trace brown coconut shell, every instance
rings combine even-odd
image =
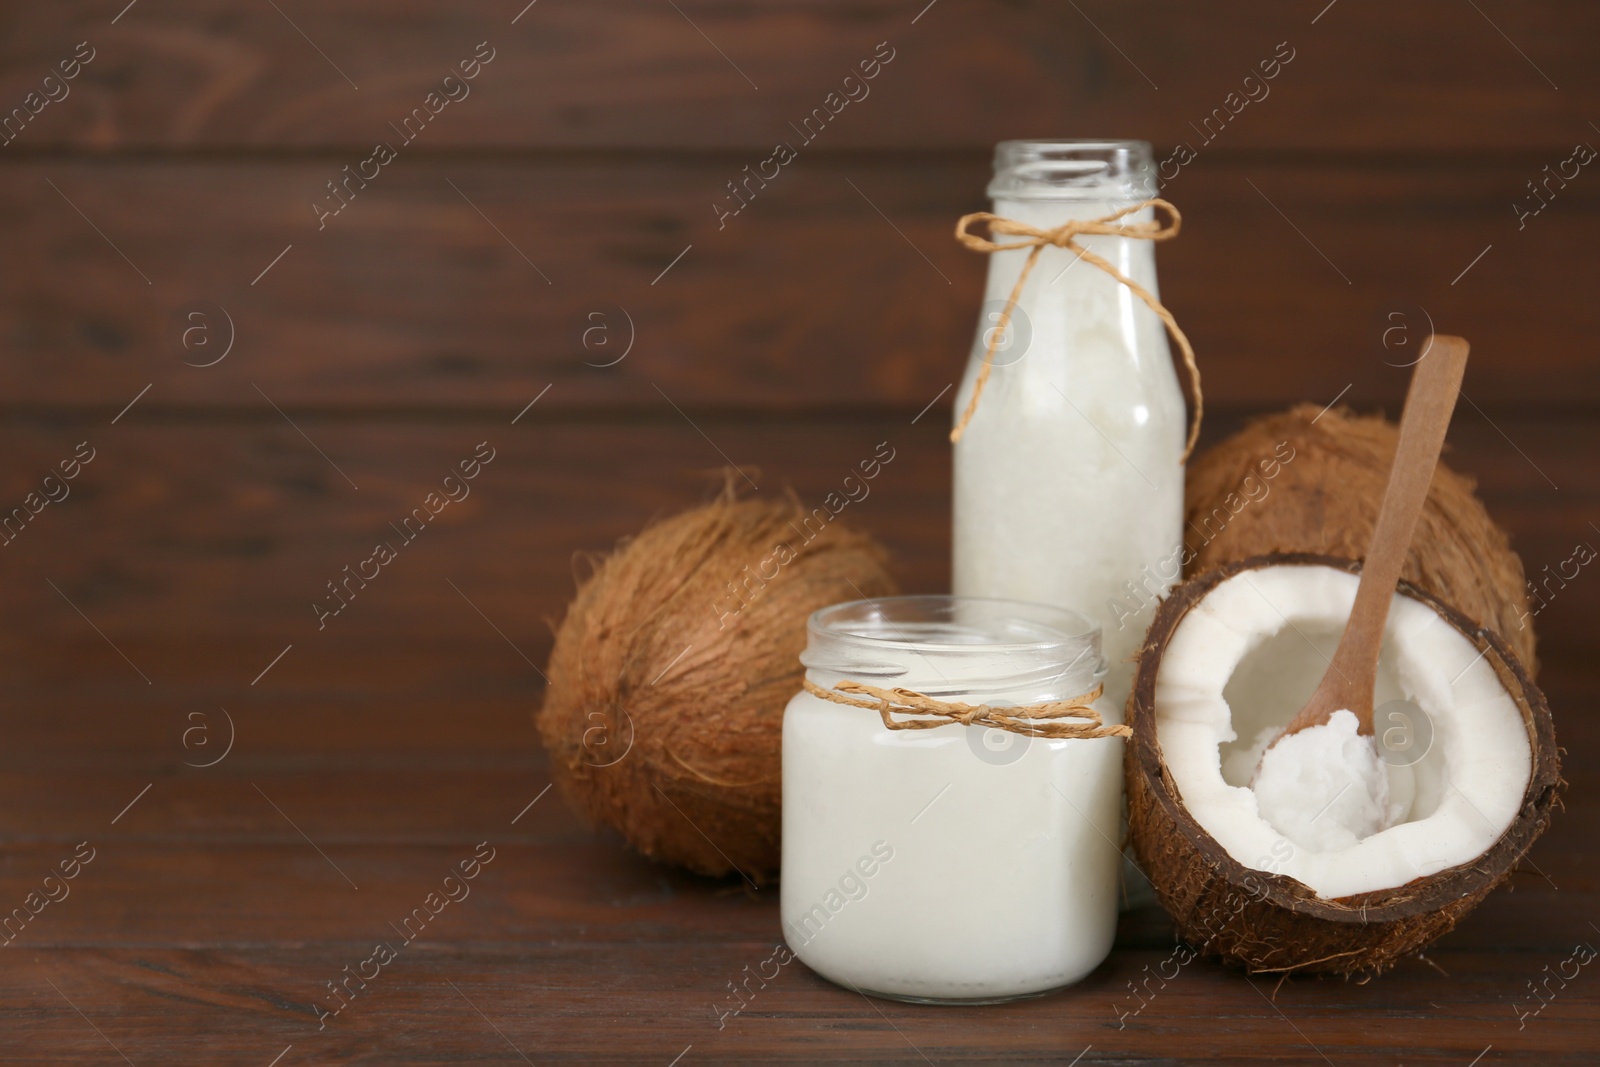
[[[730,489],[715,501],[652,525],[606,558],[580,587],[556,633],[544,703],[536,718],[558,785],[571,805],[593,822],[610,826],[646,855],[716,877],[737,871],[758,882],[776,874],[780,858],[781,730],[784,705],[801,686],[807,617],[814,611],[839,602],[896,593],[883,549],[867,535],[849,528],[821,507],[808,512],[796,499],[736,500]],[[781,545],[789,545],[794,557],[782,563]]]
[[[1397,445],[1398,427],[1383,418],[1305,404],[1254,421],[1192,462],[1187,473],[1185,517],[1186,576],[1193,576],[1217,566],[1267,553],[1306,552],[1361,559],[1370,543]],[[1522,562],[1475,493],[1473,481],[1439,463],[1403,571],[1404,578],[1502,635],[1529,670],[1536,674],[1535,641]]]
[[[1205,954],[1254,972],[1305,972],[1350,975],[1380,973],[1451,929],[1512,871],[1547,826],[1562,784],[1551,715],[1544,697],[1505,640],[1415,585],[1402,581],[1399,591],[1426,604],[1479,647],[1522,713],[1532,750],[1532,772],[1518,816],[1489,850],[1475,860],[1395,888],[1326,900],[1298,880],[1249,868],[1228,854],[1192,817],[1167,773],[1156,731],[1154,699],[1156,676],[1167,645],[1180,622],[1217,584],[1242,571],[1276,565],[1325,565],[1359,573],[1358,561],[1306,554],[1277,554],[1228,564],[1176,587],[1158,609],[1141,651],[1127,715],[1133,734],[1125,758],[1130,829],[1138,858],[1183,939]]]

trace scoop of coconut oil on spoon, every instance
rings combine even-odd
[[[1391,767],[1381,759],[1374,736],[1374,696],[1379,658],[1390,605],[1440,454],[1464,372],[1469,346],[1461,337],[1433,335],[1415,365],[1400,424],[1397,449],[1348,622],[1328,668],[1311,697],[1265,751],[1251,783],[1261,816],[1293,842],[1318,852],[1343,849],[1398,822],[1410,810],[1413,786],[1409,767]]]

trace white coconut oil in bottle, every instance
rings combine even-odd
[[[1036,601],[1076,611],[1099,623],[1109,667],[1105,697],[1120,709],[1131,686],[1133,658],[1160,596],[1180,576],[1186,406],[1161,320],[1132,290],[1070,250],[1052,246],[1043,249],[1020,295],[976,409],[954,449],[953,591],[956,595]],[[998,144],[990,193],[995,214],[1043,229],[1108,215],[1156,195],[1150,145],[1135,141],[1015,141]],[[954,403],[957,421],[968,406],[990,337],[1023,267],[1027,250],[991,253],[985,299],[970,363]],[[1152,240],[1085,234],[1076,239],[1158,298]],[[1123,225],[1148,221],[1152,208],[1121,219]]]

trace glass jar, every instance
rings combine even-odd
[[[781,915],[788,946],[810,968],[839,985],[880,996],[919,1002],[989,1003],[1042,994],[1079,980],[1105,959],[1115,934],[1120,856],[1118,840],[1123,746],[1118,737],[1055,739],[954,722],[931,729],[889,730],[874,709],[839,705],[803,690],[787,704],[783,726],[783,769]],[[808,682],[828,691],[844,679],[883,688],[904,688],[943,701],[998,708],[1067,699],[1093,690],[1104,676],[1098,628],[1082,616],[1040,604],[918,595],[845,603],[812,614],[802,660]],[[1104,698],[1091,704],[1107,724],[1120,722],[1120,708]]]
[[[1120,708],[1131,686],[1132,662],[1157,600],[1180,574],[1186,407],[1162,322],[1129,288],[1069,250],[1044,248],[1024,287],[976,410],[954,450],[953,592],[957,595],[1035,600],[1082,612],[1101,626],[1110,667],[1105,693]],[[991,194],[995,214],[1046,230],[1073,219],[1096,219],[1157,195],[1149,144],[1138,141],[1010,141],[997,145]],[[954,405],[958,421],[967,407],[988,343],[1029,253],[1017,250],[989,254],[987,289],[971,360]],[[1086,235],[1076,239],[1159,298],[1152,240]],[[1151,208],[1122,219],[1124,225],[1150,220]]]

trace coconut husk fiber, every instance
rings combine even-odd
[[[1277,552],[1326,554],[1348,558],[1364,558],[1373,532],[1397,444],[1398,426],[1382,418],[1304,404],[1255,420],[1193,461],[1188,469],[1185,512],[1186,578],[1241,559]],[[1439,463],[1403,571],[1403,578],[1500,634],[1531,673],[1536,671],[1535,642],[1523,564],[1476,494],[1472,480]]]
[[[536,718],[559,787],[573,807],[593,822],[612,827],[645,855],[717,877],[736,871],[758,882],[776,875],[780,856],[781,730],[784,705],[801,687],[807,616],[838,602],[890,595],[896,591],[882,547],[820,507],[809,511],[791,495],[776,500],[736,499],[730,487],[711,503],[656,523],[619,547],[581,585],[556,633],[543,706]]]
[[[1215,586],[1243,570],[1289,565],[1328,566],[1359,572],[1359,562],[1321,556],[1280,554],[1232,563],[1180,584],[1159,607],[1141,650],[1127,717],[1133,733],[1125,754],[1130,833],[1139,860],[1182,938],[1205,955],[1256,973],[1309,972],[1351,976],[1379,974],[1451,929],[1511,874],[1549,823],[1563,785],[1552,717],[1546,700],[1506,642],[1410,582],[1401,581],[1398,593],[1422,601],[1475,644],[1517,705],[1528,733],[1533,763],[1518,815],[1491,847],[1475,860],[1392,888],[1327,900],[1294,878],[1249,868],[1231,855],[1197,823],[1168,774],[1157,731],[1156,678],[1174,631]]]

